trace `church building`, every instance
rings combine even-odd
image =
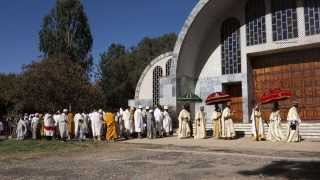
[[[320,0],[200,0],[194,8],[185,22],[179,35],[173,51],[159,56],[148,65],[142,74],[136,89],[135,99],[129,101],[129,105],[134,106],[140,104],[145,106],[168,105],[172,111],[178,111],[182,104],[176,99],[189,91],[201,97],[204,102],[193,104],[191,109],[194,113],[201,105],[205,105],[204,100],[210,93],[220,91],[230,94],[232,98],[232,107],[235,112],[234,121],[238,123],[248,123],[251,111],[255,103],[264,91],[273,88],[290,89],[294,94],[293,99],[300,102],[300,114],[303,122],[313,122],[320,119]],[[283,119],[292,102],[288,100],[280,103]],[[209,118],[214,107],[210,106],[205,106]],[[271,106],[267,105],[263,109],[268,112]]]

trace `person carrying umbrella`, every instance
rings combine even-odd
[[[275,142],[278,141],[282,141],[283,137],[283,135],[281,131],[281,120],[279,104],[278,102],[274,102],[272,112],[270,115],[269,120],[269,129],[267,137],[267,140]]]

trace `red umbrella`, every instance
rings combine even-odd
[[[211,93],[207,98],[205,102],[206,102],[206,105],[212,105],[225,102],[230,100],[231,96],[225,93],[221,92],[213,92],[215,93]]]
[[[288,99],[289,98],[294,95],[292,93],[290,90],[272,89],[270,89],[263,93],[263,94],[260,98],[260,100],[261,104],[265,104],[279,101]]]

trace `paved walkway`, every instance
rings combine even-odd
[[[144,144],[168,145],[182,146],[191,147],[202,147],[212,149],[217,149],[224,150],[228,149],[233,150],[262,150],[285,151],[290,151],[311,152],[320,153],[320,139],[314,140],[308,140],[297,143],[276,142],[262,141],[257,142],[252,140],[252,138],[248,137],[241,138],[233,140],[219,140],[212,138],[197,140],[191,138],[187,139],[179,139],[176,137],[168,137],[166,138],[160,138],[151,140],[147,139],[135,139],[124,141],[125,143]]]

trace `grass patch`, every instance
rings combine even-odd
[[[42,140],[26,140],[22,141],[10,140],[6,140],[4,141],[0,141],[0,155],[7,155],[19,153],[23,154],[36,153],[48,153],[53,152],[57,153],[62,152],[69,152],[82,151],[88,149],[94,149],[102,145],[102,143],[96,143],[91,141],[83,142],[70,141],[66,142],[62,142],[54,140],[50,141]]]

